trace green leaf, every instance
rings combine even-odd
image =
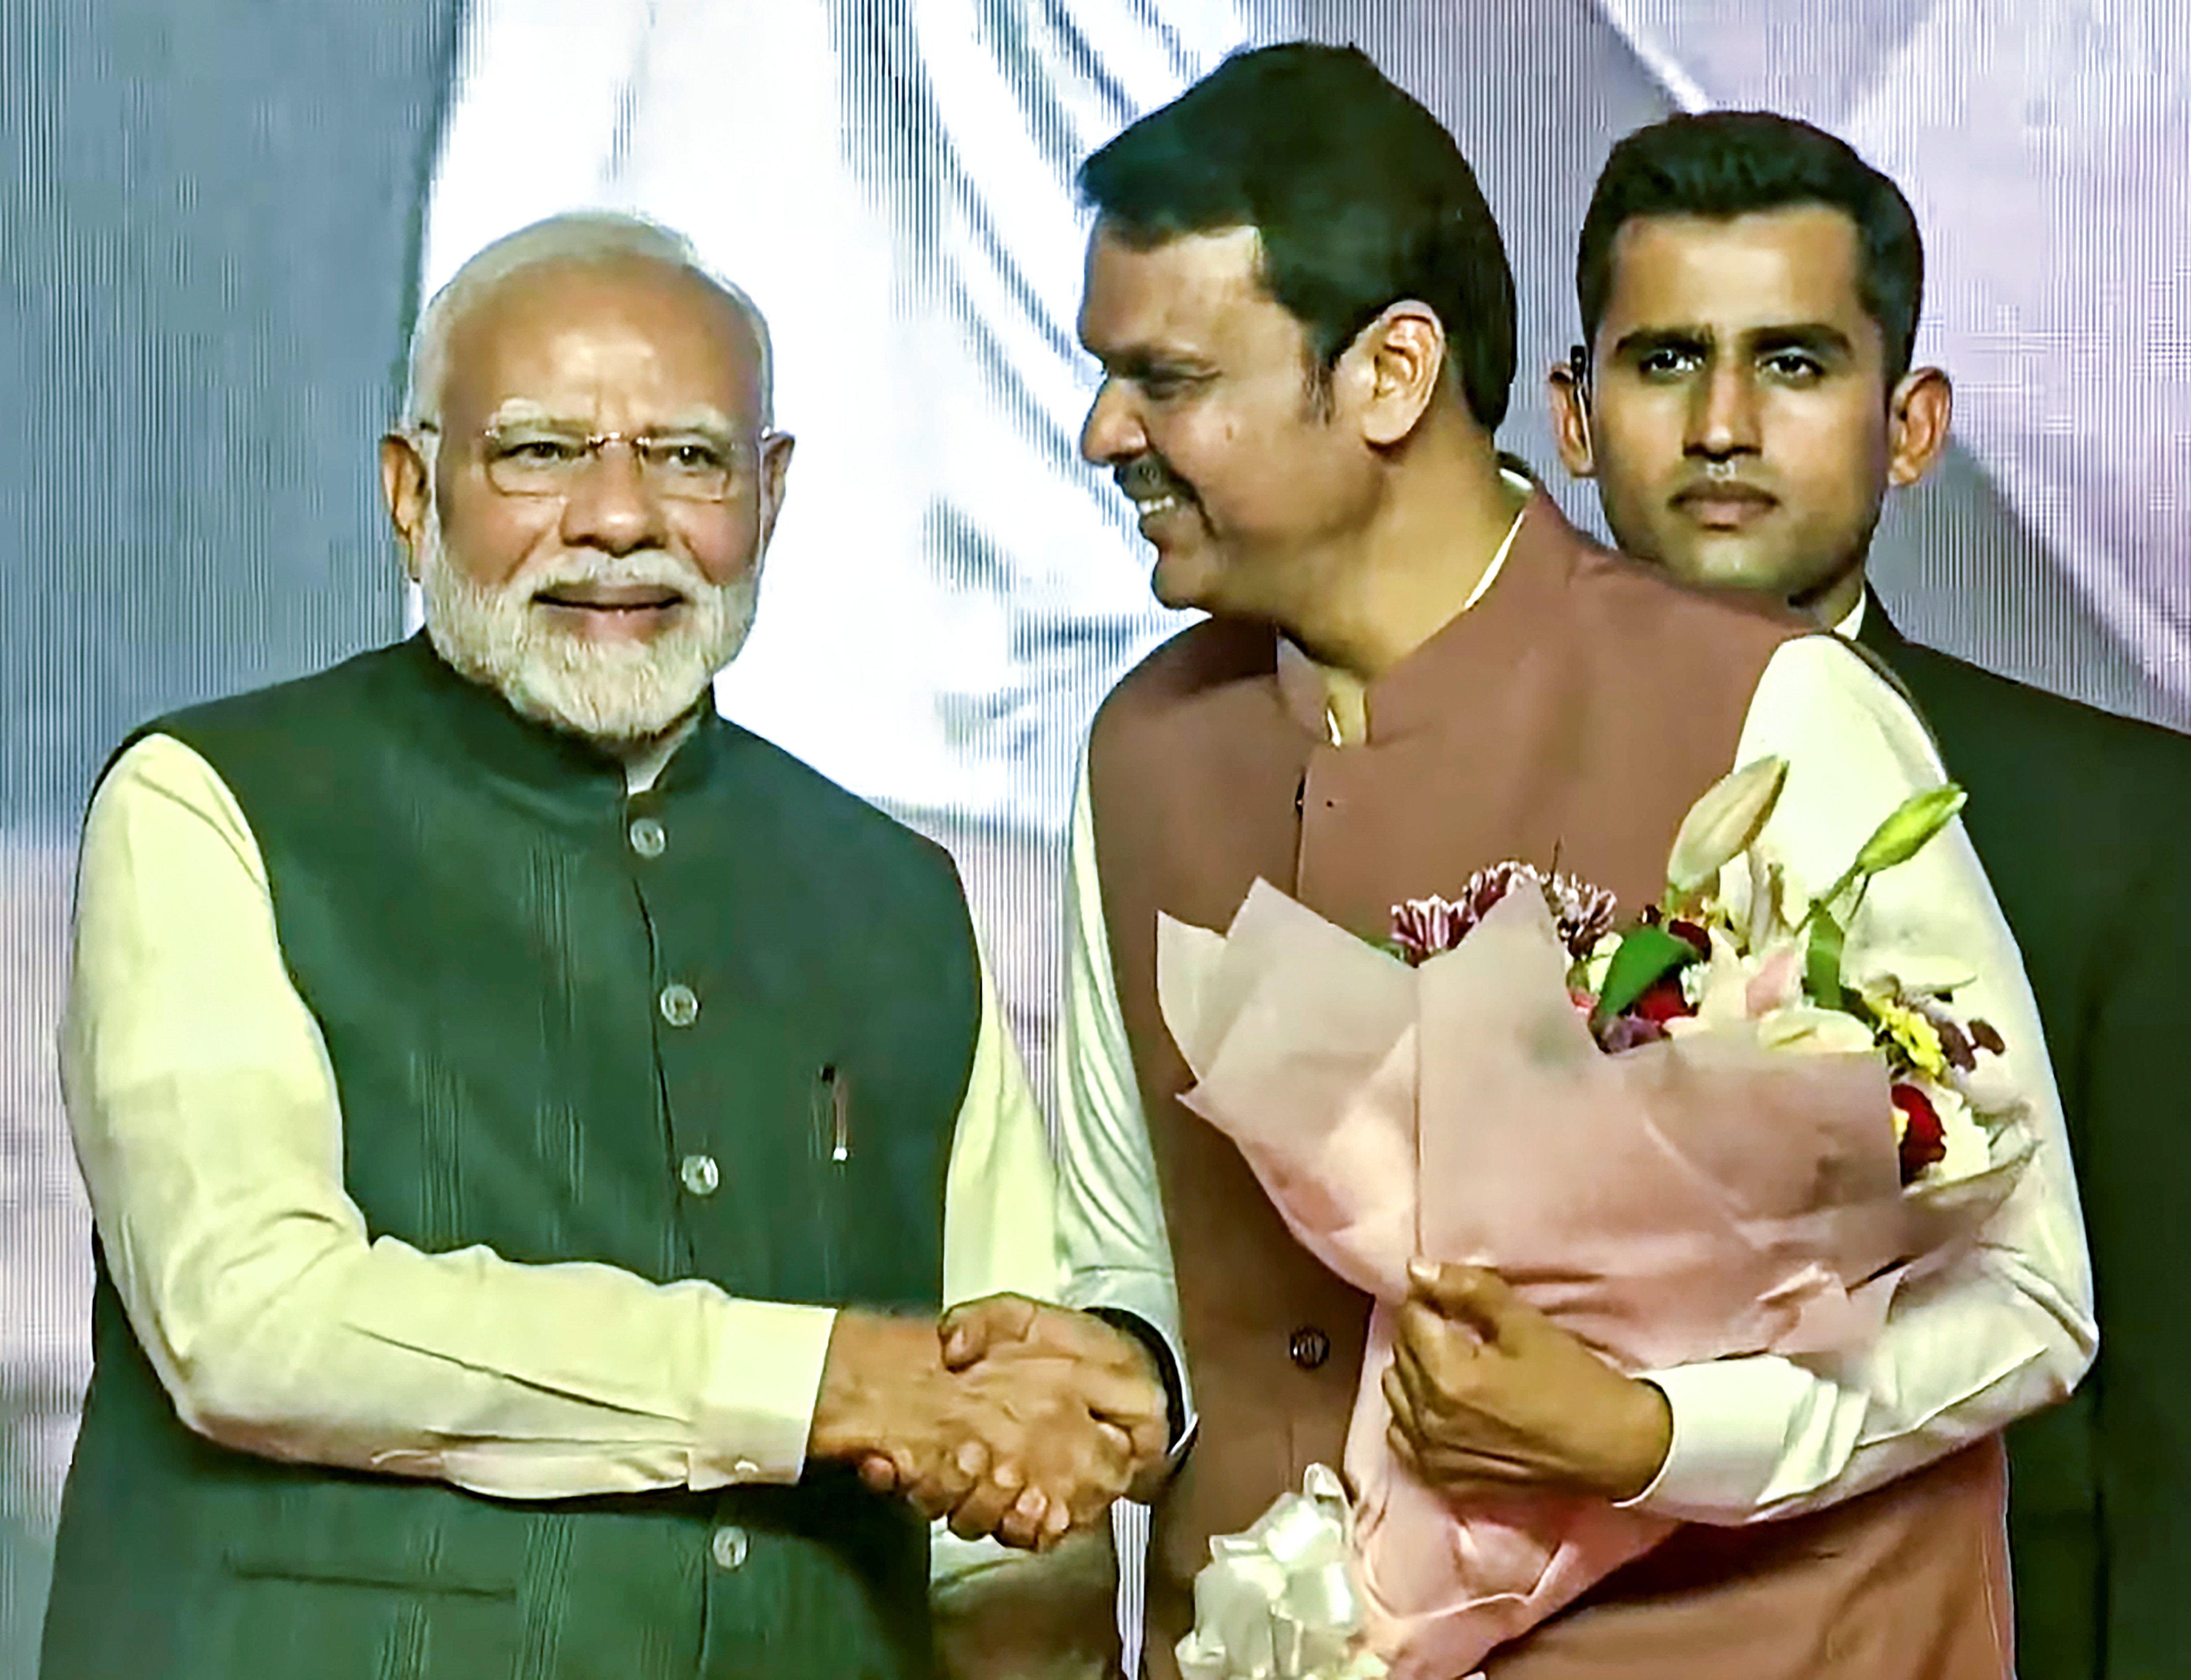
[[[1846,931],[1834,916],[1821,905],[1813,908],[1806,952],[1806,988],[1813,1002],[1826,1008],[1840,1007],[1842,999],[1841,969]]]
[[[1610,959],[1595,1013],[1598,1020],[1608,1020],[1629,1008],[1660,979],[1698,960],[1694,947],[1661,926],[1640,925],[1627,931]]]

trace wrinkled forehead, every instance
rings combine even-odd
[[[1272,297],[1263,282],[1261,236],[1253,225],[1147,238],[1100,220],[1090,236],[1078,328],[1084,346],[1107,361],[1164,351],[1215,352],[1264,337],[1291,339],[1299,323]]]
[[[622,257],[615,260],[546,264],[509,276],[472,305],[452,327],[443,388],[444,417],[454,426],[487,424],[509,414],[567,419],[609,427],[686,422],[706,413],[732,430],[757,430],[762,410],[760,350],[752,326],[733,300],[698,276],[665,264]]]

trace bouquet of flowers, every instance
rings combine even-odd
[[[1727,776],[1693,807],[1673,844],[1663,897],[1624,928],[1608,893],[1515,862],[1480,871],[1458,897],[1398,905],[1388,939],[1363,941],[1258,881],[1226,932],[1159,925],[1158,999],[1197,1084],[1181,1100],[1234,1140],[1297,1239],[1377,1301],[1346,1454],[1352,1510],[1317,1476],[1244,1535],[1220,1537],[1197,1584],[1197,1628],[1178,1648],[1186,1680],[1391,1676],[1396,1680],[1450,1680],[1667,1535],[1670,1522],[1584,1496],[1534,1493],[1451,1504],[1391,1456],[1381,1383],[1412,1255],[1495,1267],[1520,1296],[1630,1372],[1755,1353],[1825,1353],[1860,1348],[1877,1334],[1899,1282],[1961,1254],[2013,1187],[2031,1148],[1994,1028],[1957,1011],[1955,994],[1976,978],[1943,962],[1900,958],[1893,972],[1848,961],[1849,936],[1872,877],[1912,857],[1957,814],[1964,795],[1951,785],[1913,798],[1881,824],[1838,881],[1804,900],[1756,846],[1787,775],[1784,760],[1763,759]]]

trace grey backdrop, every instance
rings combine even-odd
[[[1915,633],[2064,692],[2181,726],[2191,722],[2184,539],[2191,525],[2191,373],[2180,171],[2191,150],[2190,27],[2169,0],[13,0],[0,14],[10,310],[0,347],[16,399],[0,450],[0,535],[10,585],[0,756],[0,1680],[28,1680],[49,1533],[83,1370],[88,1233],[51,1074],[71,834],[91,774],[129,725],[169,704],[296,673],[398,633],[406,611],[378,510],[372,463],[414,296],[495,233],[560,207],[623,203],[680,223],[754,290],[780,329],[781,417],[803,440],[754,644],[721,687],[723,706],[954,847],[1037,1069],[1055,982],[1051,903],[1064,807],[1088,711],[1118,669],[1167,629],[1117,499],[1072,453],[1090,375],[1070,342],[1080,233],[1063,184],[1077,156],[1242,43],[1301,34],[1359,42],[1448,122],[1482,174],[1522,279],[1524,375],[1505,438],[1587,520],[1589,496],[1559,481],[1534,373],[1573,337],[1572,235],[1610,139],[1682,105],[1772,103],[1835,126],[1905,182],[1926,225],[1934,276],[1921,350],[1961,374],[1961,447],[1933,482],[1897,504],[1881,535],[1881,582]]]

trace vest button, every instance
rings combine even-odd
[[[658,999],[660,1011],[664,1020],[672,1027],[680,1028],[689,1026],[695,1021],[699,1011],[699,1003],[696,994],[684,983],[673,982],[663,988]]]
[[[723,1569],[734,1570],[741,1567],[747,1558],[749,1548],[748,1536],[743,1528],[734,1525],[725,1525],[715,1529],[711,1536],[710,1549],[714,1562]]]
[[[715,1159],[704,1153],[692,1153],[684,1157],[680,1165],[680,1177],[686,1188],[694,1195],[704,1197],[712,1194],[720,1185],[720,1169]]]
[[[1324,1364],[1330,1354],[1330,1342],[1327,1333],[1312,1326],[1304,1326],[1295,1330],[1289,1337],[1289,1352],[1293,1363],[1304,1370],[1314,1370]]]
[[[628,838],[632,849],[640,857],[650,859],[660,857],[666,846],[666,831],[661,823],[654,817],[643,816],[634,820],[628,829]]]

